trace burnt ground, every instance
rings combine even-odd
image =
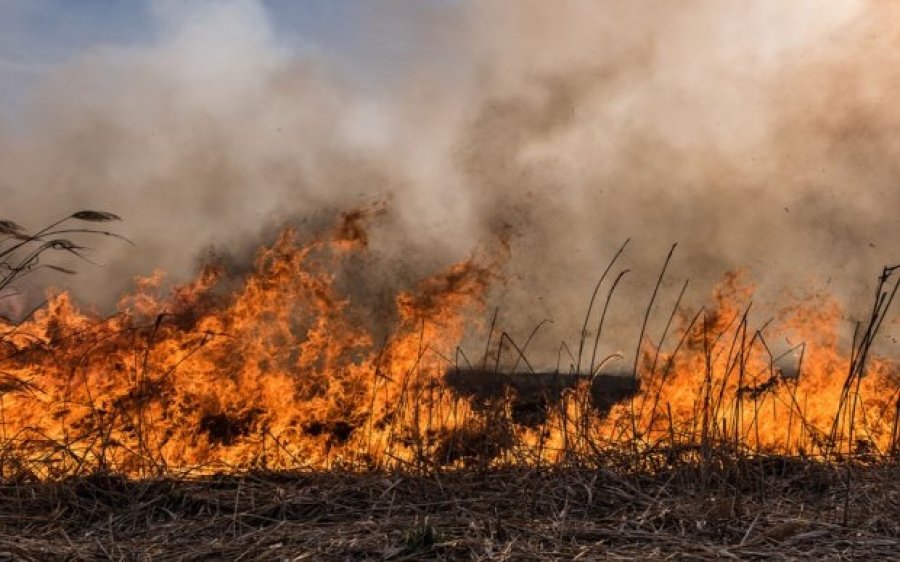
[[[671,467],[648,474],[630,474],[625,470],[576,468],[463,470],[415,474],[391,473],[258,473],[190,479],[129,480],[105,473],[53,483],[20,482],[0,484],[0,560],[367,560],[744,559],[900,559],[900,466],[893,464],[843,466],[779,457],[770,457]]]

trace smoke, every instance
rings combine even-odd
[[[502,235],[511,242],[505,280],[492,297],[508,327],[521,334],[546,317],[555,319],[546,341],[576,336],[596,276],[625,238],[633,238],[623,265],[633,269],[613,316],[630,338],[671,242],[680,242],[660,305],[669,307],[682,280],[691,277],[693,299],[701,298],[725,271],[743,267],[760,285],[763,310],[787,287],[836,294],[862,313],[879,267],[900,259],[900,191],[897,187],[900,111],[892,96],[900,82],[900,34],[888,25],[899,11],[889,2],[857,0],[731,3],[708,0],[607,2],[572,0],[389,2],[358,10],[345,42],[357,45],[341,55],[283,41],[262,3],[246,0],[222,2],[154,2],[155,39],[144,46],[97,46],[75,56],[32,92],[22,125],[0,125],[0,183],[5,215],[33,226],[82,207],[101,208],[121,214],[135,247],[104,243],[94,256],[106,265],[70,282],[81,300],[108,306],[136,275],[162,267],[175,281],[189,277],[205,247],[245,256],[279,225],[293,223],[311,229],[329,212],[387,202],[388,216],[375,223],[369,246],[390,265],[380,278],[436,270]],[[402,38],[378,35],[395,32],[402,23]]]

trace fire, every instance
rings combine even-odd
[[[838,306],[829,300],[803,302],[784,312],[777,335],[750,327],[744,310],[753,288],[732,275],[716,290],[711,307],[694,315],[682,312],[676,330],[678,345],[658,349],[645,342],[638,371],[641,391],[602,416],[591,406],[588,383],[567,392],[538,427],[518,424],[509,414],[514,395],[499,396],[494,407],[480,410],[447,389],[443,379],[468,328],[483,315],[496,264],[482,257],[458,263],[395,296],[391,334],[378,342],[362,318],[364,305],[339,292],[336,274],[344,260],[368,250],[361,214],[347,214],[338,229],[325,239],[302,244],[290,229],[258,254],[254,268],[237,291],[226,291],[223,271],[208,266],[192,283],[164,292],[162,273],[140,280],[134,293],[123,298],[114,316],[102,317],[78,310],[66,294],[56,296],[26,324],[1,326],[0,368],[6,381],[0,399],[3,473],[51,478],[102,469],[141,475],[265,468],[384,467],[423,463],[456,464],[482,454],[488,462],[555,462],[607,448],[696,451],[698,447],[729,445],[749,451],[788,454],[887,453],[896,439],[898,367],[888,360],[871,358],[858,378],[847,377],[853,361],[837,337]],[[776,338],[806,343],[793,350],[799,365],[790,373],[771,353]]]
[[[118,315],[101,319],[77,310],[66,293],[55,297],[27,323],[6,329],[3,370],[11,380],[27,381],[26,387],[2,395],[3,436],[8,462],[24,462],[43,477],[99,468],[134,474],[163,470],[195,469],[217,470],[240,467],[322,466],[333,463],[410,456],[412,446],[399,438],[410,429],[392,418],[409,399],[428,400],[430,416],[446,416],[427,385],[448,367],[430,346],[452,347],[461,338],[469,313],[479,311],[490,274],[470,260],[423,281],[415,292],[396,296],[398,319],[391,339],[380,346],[354,318],[353,303],[336,292],[333,272],[338,261],[365,246],[344,236],[305,245],[297,244],[294,232],[286,231],[257,257],[255,270],[233,297],[216,293],[222,273],[210,267],[195,281],[160,297],[161,273],[140,281],[136,293],[121,300]],[[416,422],[441,427],[448,421],[435,418]]]
[[[755,453],[822,456],[888,454],[896,450],[900,387],[899,365],[885,358],[870,358],[864,369],[851,376],[853,360],[837,336],[842,311],[833,298],[822,296],[801,301],[782,311],[777,328],[765,330],[750,327],[747,314],[753,287],[743,282],[742,275],[731,273],[714,292],[712,307],[692,316],[682,314],[680,331],[682,339],[669,354],[645,342],[639,369],[641,391],[630,402],[618,404],[606,418],[585,416],[583,388],[574,393],[567,408],[554,420],[557,443],[565,440],[567,452],[579,447],[628,443],[646,452],[694,454],[710,448],[723,446]],[[778,340],[798,343],[787,352],[795,362],[792,368],[784,366],[772,352],[772,344]]]

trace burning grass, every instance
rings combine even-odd
[[[160,275],[139,281],[136,292],[121,299],[118,314],[101,318],[81,311],[62,293],[23,323],[5,325],[0,343],[0,368],[7,383],[0,400],[0,477],[48,480],[106,471],[141,477],[258,469],[332,468],[429,470],[436,465],[502,465],[541,466],[576,461],[583,463],[610,449],[628,450],[643,463],[674,454],[698,455],[721,446],[740,453],[798,455],[825,460],[847,457],[887,458],[897,453],[899,372],[896,364],[869,352],[900,284],[897,268],[885,268],[868,322],[859,324],[850,350],[843,350],[835,327],[841,311],[828,299],[795,304],[774,325],[751,326],[749,319],[751,288],[738,274],[727,277],[707,307],[692,313],[676,305],[656,346],[649,344],[646,318],[632,370],[621,377],[601,372],[611,359],[598,353],[606,312],[622,274],[608,282],[622,248],[610,262],[591,299],[577,347],[563,344],[571,364],[555,373],[536,374],[527,353],[537,328],[522,345],[491,323],[483,358],[473,363],[459,346],[464,333],[485,310],[485,297],[497,267],[483,256],[459,263],[396,293],[389,336],[379,343],[365,322],[365,305],[341,293],[335,280],[345,261],[368,251],[360,216],[348,213],[332,234],[302,244],[291,230],[258,254],[255,268],[236,291],[224,291],[223,271],[210,265],[190,284],[162,291]],[[799,343],[777,357],[771,342],[782,337]],[[597,298],[606,281],[607,298]]]
[[[598,352],[607,310],[623,274],[614,275],[621,248],[596,284],[577,345],[559,347],[570,367],[538,374],[529,358],[529,346],[540,326],[522,343],[490,324],[484,356],[472,362],[460,347],[463,334],[485,312],[487,291],[497,272],[495,260],[476,255],[395,294],[389,337],[377,342],[360,306],[337,288],[343,261],[368,251],[362,215],[350,213],[331,235],[303,243],[289,230],[257,256],[256,266],[235,291],[222,270],[210,265],[192,283],[164,292],[159,275],[142,281],[109,318],[82,312],[62,293],[21,324],[5,323],[0,332],[0,477],[3,481],[5,549],[17,558],[114,557],[138,550],[153,558],[239,557],[283,559],[286,552],[342,558],[652,556],[679,551],[702,557],[771,555],[774,542],[785,556],[881,556],[897,548],[897,472],[900,369],[871,350],[900,285],[900,269],[884,268],[871,312],[844,350],[835,326],[841,311],[827,299],[791,305],[773,325],[751,326],[749,311],[752,288],[738,275],[727,276],[705,308],[690,312],[677,304],[652,346],[647,322],[657,291],[648,306],[631,372],[618,376],[604,372],[611,360]],[[772,343],[779,338],[802,343],[778,353]],[[27,239],[19,227],[2,222],[9,237]],[[76,220],[110,220],[111,216],[72,216]],[[27,530],[41,533],[41,542],[23,537]]]

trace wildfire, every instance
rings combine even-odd
[[[841,350],[835,325],[841,313],[833,301],[805,302],[785,312],[778,336],[805,343],[794,373],[784,369],[769,350],[768,337],[749,327],[744,307],[752,289],[732,275],[717,289],[712,306],[694,315],[683,313],[673,333],[680,339],[674,349],[658,350],[646,342],[639,366],[640,392],[603,415],[590,405],[589,382],[564,394],[538,426],[519,424],[509,415],[513,394],[500,395],[494,408],[478,409],[448,389],[443,378],[468,327],[483,314],[496,265],[477,258],[454,265],[395,296],[393,327],[387,339],[377,341],[361,317],[361,306],[338,290],[335,274],[343,260],[368,250],[361,214],[347,214],[336,232],[322,240],[302,244],[290,229],[257,255],[254,269],[235,293],[223,290],[223,271],[209,266],[191,283],[163,293],[161,273],[139,281],[135,292],[122,299],[114,316],[100,317],[78,310],[66,294],[58,295],[22,326],[0,325],[0,367],[5,381],[0,400],[3,475],[26,473],[49,478],[104,469],[134,475],[255,468],[399,466],[418,463],[455,464],[481,454],[489,462],[555,462],[594,452],[599,447],[637,448],[649,451],[727,443],[750,450],[790,454],[887,453],[896,441],[898,367],[887,360],[871,358],[857,378],[848,377],[854,358]]]
[[[641,450],[693,455],[708,447],[724,446],[760,453],[823,456],[846,454],[867,457],[896,451],[900,388],[900,372],[896,363],[884,358],[871,358],[863,365],[858,350],[844,350],[837,332],[842,312],[834,299],[826,296],[807,299],[784,309],[772,330],[753,329],[748,322],[749,303],[754,289],[737,274],[729,274],[715,291],[711,308],[680,318],[680,340],[668,354],[644,341],[638,374],[642,390],[629,403],[620,403],[604,418],[590,417],[575,396],[565,413],[555,420],[557,436],[568,437],[567,448],[639,442]],[[772,343],[778,340],[800,342],[778,357],[772,354]],[[792,358],[794,365],[784,365],[784,357]]]

